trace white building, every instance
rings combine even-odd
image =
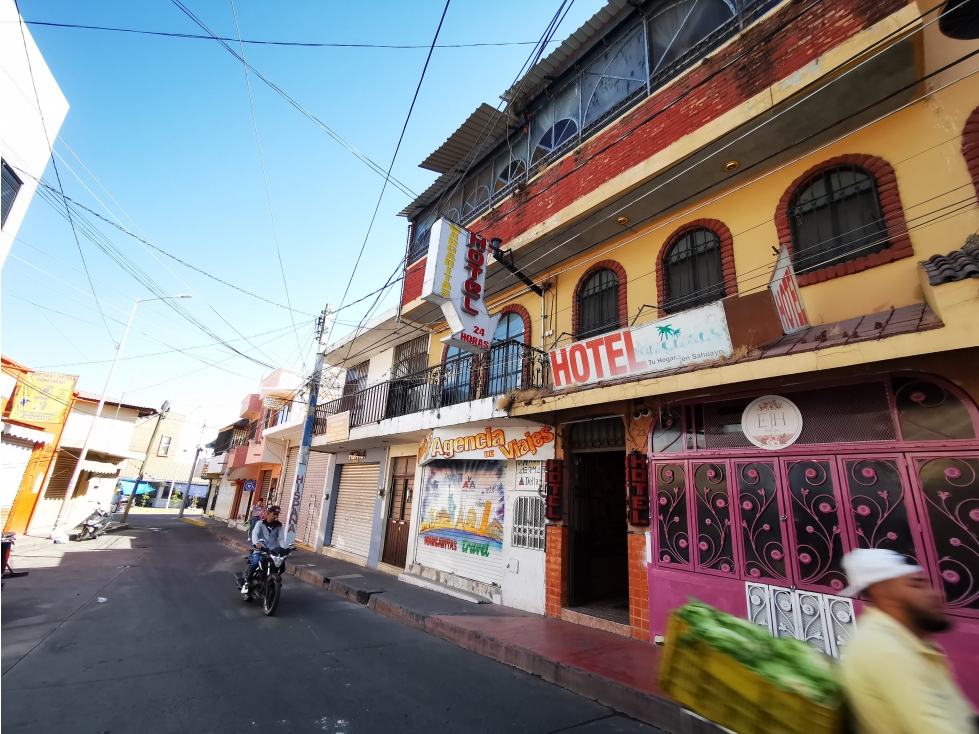
[[[0,238],[0,266],[4,262],[51,154],[51,149],[69,109],[69,105],[34,41],[26,25],[22,24],[13,0],[0,0],[0,64],[4,73],[0,75],[0,151],[2,155],[2,234]]]

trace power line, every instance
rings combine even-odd
[[[204,30],[228,52],[248,67],[248,69],[296,109],[376,173],[382,177],[389,178],[392,184],[407,196],[413,199],[419,196],[408,187],[393,177],[386,176],[381,167],[351,144],[307,109],[261,73],[223,40],[219,37],[188,8],[179,0],[171,1],[196,24]]]
[[[297,345],[301,351],[298,332],[296,328],[294,317],[292,313],[291,300],[280,249],[268,181],[260,139],[248,72],[248,66],[244,54],[244,49],[240,35],[240,29],[233,0],[230,0],[231,7],[238,36],[243,65],[243,69],[257,149],[260,162],[277,257],[287,303],[295,334]],[[305,372],[305,363],[302,368]]]
[[[60,192],[65,195],[53,149],[53,145],[48,135],[48,130],[42,107],[38,93],[24,27],[24,23],[20,10],[18,0],[13,0],[18,16],[18,22],[28,67],[42,128],[44,132],[46,142]],[[64,204],[67,217],[93,296],[95,295],[95,290],[80,243],[73,219],[67,203]],[[99,312],[106,330],[110,338],[110,342],[116,343],[99,304]]]
[[[23,21],[29,25],[74,29],[106,31],[186,39],[203,40],[239,41],[244,44],[281,46],[288,47],[331,48],[379,49],[411,50],[428,49],[430,45],[344,43],[340,42],[305,42],[254,40],[159,31],[62,23],[35,21]],[[536,41],[515,41],[511,42],[490,42],[455,44],[438,44],[435,48],[467,48],[536,45]]]

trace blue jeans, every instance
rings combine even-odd
[[[252,574],[257,568],[259,566],[261,555],[260,551],[253,549],[249,552],[249,565],[245,575],[246,585]]]

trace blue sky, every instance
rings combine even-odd
[[[137,226],[153,244],[220,278],[278,303],[286,302],[241,64],[215,42],[31,25],[30,30],[71,106],[60,136],[124,210],[116,207],[61,142],[55,147],[67,162],[60,169],[66,194],[132,230]],[[281,254],[293,309],[315,315],[328,301],[339,304],[380,192],[383,180],[252,75],[252,91]],[[123,325],[110,319],[108,332],[94,304],[70,226],[36,195],[3,270],[2,352],[28,366],[79,375],[79,388],[100,393]],[[388,167],[428,50],[305,48],[245,45],[248,61],[384,169]],[[270,370],[218,347],[201,347],[214,340],[159,303],[146,303],[140,313],[108,393],[154,407],[169,399],[175,409],[214,426],[235,419],[240,401]],[[257,359],[298,369],[312,364],[312,316],[295,313],[298,340],[287,311],[226,287],[151,252],[128,236],[100,223],[99,229],[169,293],[197,292],[200,297],[181,302],[211,330]],[[530,53],[531,46],[436,49],[393,171],[414,192],[421,193],[437,175],[416,167],[483,101],[495,106]],[[243,39],[428,45],[442,13],[443,2],[336,3],[318,2],[273,3],[239,0],[235,3]],[[453,0],[440,36],[440,44],[536,41],[560,3],[511,0],[490,3]],[[172,2],[82,2],[21,0],[20,9],[27,20],[189,33],[202,33]],[[404,254],[407,224],[396,215],[410,199],[389,185],[347,301],[380,287]],[[135,297],[151,297],[150,292],[83,237],[80,242],[106,316],[124,322]],[[220,36],[236,36],[230,3],[196,1],[185,4]],[[554,38],[564,39],[605,3],[600,0],[577,0]],[[365,314],[362,306],[342,311],[334,339]],[[399,289],[395,287],[379,307],[394,306]],[[171,348],[189,349],[216,368]],[[50,164],[45,178],[55,182]]]

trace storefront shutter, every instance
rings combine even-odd
[[[0,510],[3,514],[0,518],[0,527],[4,526],[27,467],[30,461],[34,447],[32,443],[15,439],[10,440],[5,434],[0,449],[0,505]]]
[[[322,452],[311,451],[308,460],[305,483],[299,513],[295,543],[311,548],[315,546],[326,482],[327,474],[330,462],[330,455]]]
[[[364,558],[368,556],[375,504],[378,490],[379,464],[347,464],[342,467],[337,499],[336,512],[330,545],[335,548]]]

